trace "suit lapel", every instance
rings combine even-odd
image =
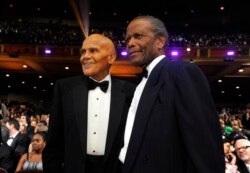
[[[73,96],[76,101],[74,105],[75,106],[74,108],[76,112],[76,119],[79,132],[80,136],[80,140],[82,148],[83,154],[86,154],[87,142],[86,144],[87,138],[87,107],[88,97],[87,82],[87,78],[83,77],[82,83],[74,88],[73,91]]]
[[[140,148],[141,143],[143,138],[145,129],[147,125],[148,119],[150,115],[151,110],[156,99],[160,88],[161,87],[161,83],[159,79],[161,70],[164,65],[163,61],[166,61],[166,58],[165,58],[159,62],[155,67],[151,73],[143,91],[139,102],[138,106],[134,123],[132,132],[128,148],[125,161],[124,172],[129,172],[132,167],[134,161]]]
[[[110,113],[108,129],[106,144],[105,153],[105,160],[107,159],[110,153],[110,151],[112,147],[112,145],[115,139],[116,134],[120,125],[121,119],[123,114],[123,110],[125,99],[125,94],[122,90],[123,86],[121,82],[112,78],[111,98],[110,109]]]
[[[18,133],[13,140],[10,146],[10,147],[15,148],[15,143],[16,145],[17,140],[19,137],[20,133]]]

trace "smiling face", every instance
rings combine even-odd
[[[108,38],[102,35],[96,34],[92,34],[84,40],[81,50],[81,56],[80,61],[84,75],[91,77],[99,81],[103,79],[109,74],[109,70],[112,63],[115,61],[116,57],[116,53],[114,45],[112,41]]]
[[[153,31],[153,27],[151,22],[147,19],[138,19],[134,20],[128,25],[126,34],[126,38],[127,48],[130,58],[132,64],[138,66],[144,66],[149,64],[152,60],[160,55],[164,54],[163,49],[165,42],[165,38],[162,36],[156,36],[154,32]]]
[[[248,164],[250,164],[250,141],[246,139],[240,139],[236,141],[235,144],[235,149],[238,156],[241,160]]]

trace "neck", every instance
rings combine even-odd
[[[91,76],[89,77],[99,82],[101,81],[107,77],[109,73],[99,76]]]
[[[9,136],[12,136],[18,132],[16,131],[10,131]]]
[[[34,150],[33,152],[36,154],[42,154],[43,149],[38,149],[40,150]]]

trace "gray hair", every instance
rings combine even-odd
[[[143,15],[145,16],[139,16],[135,17],[132,21],[140,19],[144,19],[150,21],[152,25],[152,30],[156,37],[157,36],[161,36],[165,37],[166,41],[165,46],[167,45],[168,41],[168,33],[164,23],[163,22],[163,21],[158,18],[157,18],[153,16],[147,15]]]

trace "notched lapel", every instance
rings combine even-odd
[[[83,78],[83,82],[79,85],[74,88],[73,91],[75,103],[74,108],[76,112],[76,119],[79,132],[80,136],[79,136],[81,143],[83,154],[86,154],[86,148],[87,142],[86,144],[87,138],[87,108],[88,94],[86,78]]]
[[[148,120],[151,115],[150,114],[152,108],[154,104],[162,84],[161,83],[159,79],[160,73],[161,70],[164,65],[164,63],[158,63],[151,73],[143,91],[139,102],[133,127],[128,149],[126,157],[125,164],[126,166],[124,167],[125,171],[123,172],[129,172],[129,171],[132,167],[134,161],[136,157],[142,141],[144,134],[145,129],[147,125]]]
[[[106,159],[109,154],[110,154],[110,150],[112,149],[112,145],[115,139],[115,137],[117,133],[120,126],[121,121],[123,113],[124,103],[125,105],[126,96],[124,92],[123,91],[123,83],[112,78],[111,100],[110,109],[110,113],[107,138],[105,152]]]
[[[11,144],[10,147],[15,148],[16,143],[20,135],[20,133],[18,133],[16,137],[13,139]],[[6,140],[6,142],[7,142],[7,141]]]

